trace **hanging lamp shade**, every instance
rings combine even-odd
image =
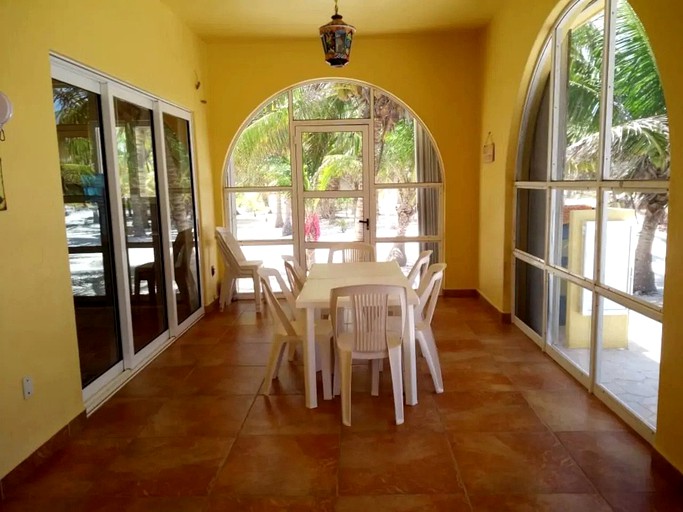
[[[351,25],[343,22],[342,15],[338,14],[337,0],[335,0],[335,13],[331,18],[333,20],[320,27],[319,30],[326,61],[333,67],[344,67],[349,61],[352,40],[356,29]]]

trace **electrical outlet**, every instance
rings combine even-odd
[[[23,391],[24,399],[26,400],[32,397],[34,392],[33,383],[32,379],[30,376],[26,376],[22,379]]]

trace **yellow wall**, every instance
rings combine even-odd
[[[114,2],[31,0],[1,0],[0,17],[4,28],[0,33],[0,88],[14,103],[14,118],[5,126],[6,142],[0,142],[0,148],[8,210],[0,213],[0,281],[2,288],[0,295],[0,478],[82,411],[83,407],[67,251],[48,52],[56,51],[195,111],[200,195],[204,206],[203,225],[210,233],[213,229],[213,201],[204,109],[194,88],[195,71],[203,78],[205,46],[157,0],[118,0]],[[25,375],[32,375],[36,394],[29,400],[23,400],[21,379]],[[208,286],[207,298],[213,299],[213,286]]]
[[[324,61],[317,37],[291,42],[265,40],[216,43],[209,45],[210,96],[210,145],[216,185],[216,218],[222,218],[220,192],[223,163],[230,144],[240,126],[264,100],[281,90],[305,80],[329,77],[346,77],[365,81],[389,91],[410,106],[430,130],[442,155],[445,169],[446,225],[446,287],[452,289],[474,289],[477,285],[478,147],[481,85],[480,74],[481,39],[479,30],[416,37],[384,38],[366,38],[359,36],[355,39],[350,64],[342,70],[331,69]]]
[[[500,311],[510,311],[510,265],[512,222],[512,184],[514,176],[518,133],[526,88],[542,42],[560,11],[569,0],[513,0],[503,6],[489,27],[486,43],[486,68],[484,74],[481,145],[488,131],[493,131],[498,157],[495,164],[481,165],[479,247],[479,289]],[[683,446],[680,427],[683,423],[683,374],[680,370],[683,352],[683,273],[677,268],[683,259],[683,176],[678,163],[683,161],[683,74],[679,56],[683,53],[683,9],[677,0],[630,0],[644,24],[657,59],[668,107],[671,142],[671,171],[666,281],[658,426],[655,443],[659,451],[679,469],[683,470]]]

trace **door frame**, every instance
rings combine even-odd
[[[307,264],[302,257],[307,249],[320,249],[329,248],[340,242],[306,242],[305,237],[305,198],[360,198],[363,203],[363,218],[370,219],[370,227],[363,230],[363,240],[357,240],[375,245],[375,218],[369,213],[374,211],[374,177],[372,157],[374,153],[370,148],[374,148],[373,133],[370,119],[336,120],[292,121],[292,143],[295,149],[294,153],[292,175],[292,188],[293,194],[296,198],[293,223],[297,236],[294,242],[294,256],[302,265]],[[360,132],[362,137],[362,190],[320,191],[304,191],[303,168],[303,153],[302,134],[311,132],[318,133],[343,132]]]

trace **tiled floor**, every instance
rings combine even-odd
[[[270,324],[247,303],[233,303],[228,311],[203,319],[90,418],[83,432],[64,450],[42,466],[32,480],[18,487],[5,489],[7,499],[0,504],[1,511],[159,511],[182,512],[239,511],[556,511],[683,511],[683,478],[660,460],[647,445],[512,326],[502,324],[476,299],[441,299],[433,324],[440,349],[446,392],[436,396],[424,360],[419,366],[419,405],[407,408],[405,425],[394,426],[390,375],[383,375],[380,397],[370,397],[367,367],[354,368],[353,427],[341,426],[339,399],[326,403],[320,396],[318,410],[304,408],[302,366],[285,362],[270,397],[259,394],[267,354]]]

